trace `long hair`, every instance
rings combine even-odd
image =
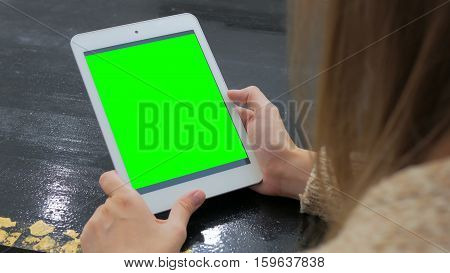
[[[289,32],[291,69],[290,76],[295,79],[304,68],[302,61],[308,53],[304,45],[311,34],[311,26],[304,22],[319,18],[307,18],[320,13],[324,19],[324,35],[321,39],[323,52],[316,100],[317,108],[315,119],[314,150],[326,150],[327,164],[323,166],[323,161],[317,160],[318,169],[325,169],[330,177],[336,179],[338,190],[358,200],[369,187],[389,175],[405,167],[423,162],[434,143],[450,133],[450,2],[442,0],[413,0],[409,1],[393,0],[338,0],[324,1],[292,0],[289,6],[290,19]],[[355,204],[351,199],[347,199],[343,220]],[[355,158],[361,159],[360,164],[355,164]]]

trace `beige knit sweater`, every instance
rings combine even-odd
[[[396,173],[370,188],[351,213],[348,219],[344,224],[337,236],[314,249],[315,252],[448,252],[450,248],[450,158],[439,160],[407,168]],[[300,195],[301,212],[317,215],[326,221],[334,221],[339,215],[340,198],[347,198],[335,190],[333,186],[329,186],[330,181],[319,181],[312,175],[304,193]]]

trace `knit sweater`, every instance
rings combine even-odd
[[[336,236],[313,249],[314,252],[448,252],[450,248],[450,157],[406,168],[384,179],[370,188],[362,197]],[[327,221],[333,221],[339,217],[341,198],[349,198],[336,191],[331,179],[324,178],[320,181],[316,179],[313,171],[304,193],[300,195],[301,212],[316,215]]]

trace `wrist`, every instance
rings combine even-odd
[[[313,152],[296,147],[283,152],[285,153],[281,156],[282,160],[278,160],[275,164],[276,173],[279,184],[278,196],[295,199],[299,199],[299,194],[303,193],[313,167],[314,158],[314,154]]]

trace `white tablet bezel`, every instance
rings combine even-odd
[[[71,39],[71,46],[89,96],[114,165],[120,177],[125,181],[130,181],[125,168],[91,75],[85,57],[84,52],[138,41],[187,31],[194,31],[202,49],[229,111],[234,124],[239,134],[248,155],[250,164],[228,170],[172,186],[153,191],[142,195],[152,211],[158,213],[170,209],[177,199],[186,192],[196,189],[202,189],[206,194],[207,198],[219,195],[227,192],[259,183],[262,179],[262,175],[253,151],[248,148],[247,134],[239,116],[229,99],[226,93],[228,89],[198,21],[196,17],[190,14],[182,14],[173,16],[110,28],[76,35]]]

